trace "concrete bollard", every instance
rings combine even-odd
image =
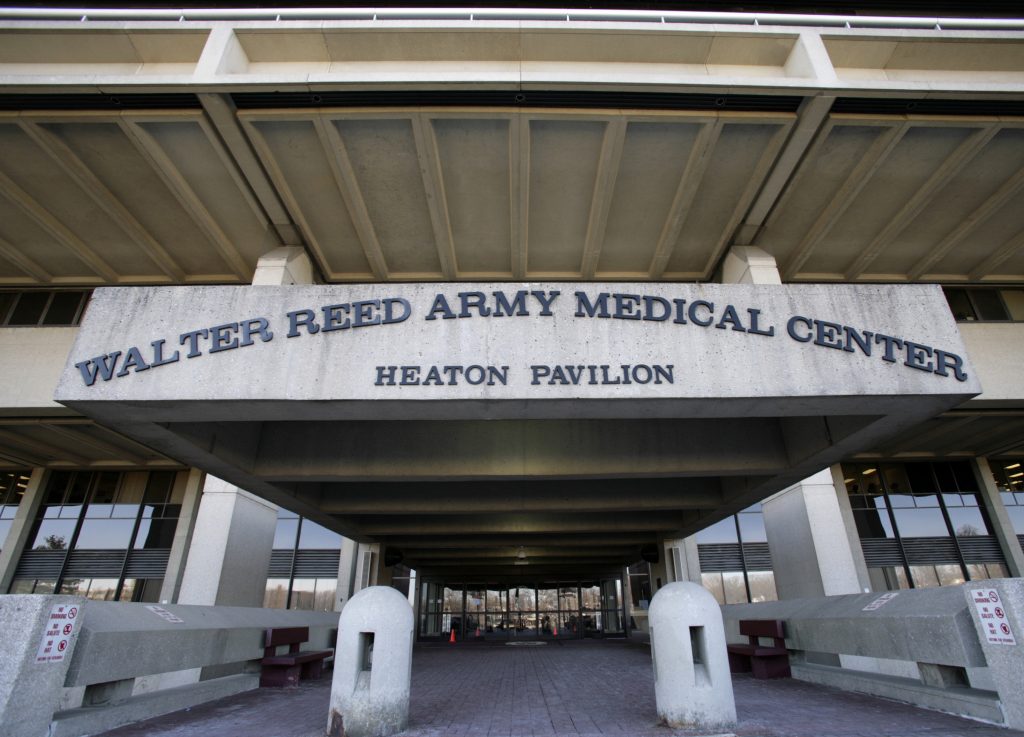
[[[687,582],[674,582],[656,592],[649,609],[649,623],[657,708],[659,716],[668,726],[710,728],[732,726],[736,721],[735,705],[722,617],[718,603],[702,586]]]
[[[413,611],[406,597],[393,588],[381,586],[365,588],[354,596],[341,612],[332,686],[328,734],[350,737],[386,737],[406,729],[408,721],[414,625]]]

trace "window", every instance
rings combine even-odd
[[[264,607],[271,608],[328,611],[334,610],[342,536],[312,521],[287,510],[279,509],[270,567],[265,593]]]
[[[944,287],[944,292],[951,311],[958,322],[977,321],[1024,321],[1024,288]]]
[[[1018,538],[1024,547],[1024,458],[1006,460],[989,460],[990,466],[1003,503]]]
[[[31,471],[27,470],[4,472],[0,473],[0,551],[2,549],[16,513],[29,481]]]
[[[949,585],[1006,575],[1005,561],[979,497],[977,482],[968,461],[894,464],[843,464],[842,468],[853,514],[873,586],[879,590]]]
[[[42,503],[11,587],[11,593],[50,593],[71,594],[106,600],[157,601],[184,494],[184,484],[176,484],[177,472],[166,471],[146,473],[86,472],[52,472],[47,483]]]
[[[75,326],[79,324],[91,292],[87,290],[25,290],[23,291],[0,291],[0,326]]]
[[[777,600],[777,596],[761,505],[756,504],[701,530],[696,535],[701,568],[701,582],[715,597],[720,604],[746,603]]]

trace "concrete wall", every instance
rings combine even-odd
[[[67,409],[53,401],[54,391],[79,328],[55,327],[38,328],[20,327],[15,328],[0,328],[0,376],[4,377],[0,385],[0,415],[25,415],[70,414]]]
[[[985,404],[1018,404],[1024,400],[1024,372],[1020,368],[1024,363],[1024,323],[958,323],[959,330],[978,377],[982,382],[983,393],[977,398],[970,401],[970,405]]]

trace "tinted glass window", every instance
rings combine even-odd
[[[38,325],[51,295],[51,292],[21,292],[8,324],[17,326]]]

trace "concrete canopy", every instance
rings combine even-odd
[[[784,282],[1016,284],[1024,281],[1024,156],[1020,95],[1024,87],[1024,23],[818,17],[789,27],[770,15],[514,10],[437,13],[405,8],[364,13],[331,8],[324,19],[255,10],[242,21],[228,15],[52,11],[47,20],[9,9],[0,23],[0,287],[15,288],[121,285],[249,284],[259,257],[276,246],[302,246],[325,284],[551,280],[584,284],[597,280],[647,285],[715,280],[729,247],[756,246],[775,258]],[[1016,393],[998,405],[953,407],[980,389],[964,383],[943,397],[905,385],[874,396],[830,396],[824,381],[814,402],[810,386],[755,403],[747,395],[561,396],[393,400],[263,394],[221,402],[224,396],[103,401],[67,397],[72,411],[31,396],[0,410],[0,464],[5,468],[169,468],[191,462],[363,539],[382,539],[439,562],[442,550],[511,550],[534,544],[538,560],[556,547],[632,560],[638,544],[703,526],[803,473],[843,457],[921,457],[1000,454],[1024,447],[1024,419]],[[460,509],[461,535],[409,533],[397,514],[441,529],[451,508]],[[519,518],[502,534],[483,523],[503,496],[514,500]],[[730,387],[765,378],[754,358],[740,377],[715,367]],[[445,465],[430,461],[445,438],[450,449],[474,452],[475,464],[450,452]],[[370,440],[402,439],[403,452],[379,453]],[[118,338],[73,361],[128,348]],[[555,514],[589,530],[538,532],[555,528]],[[919,325],[929,325],[947,307],[936,300]],[[294,372],[277,377],[274,389],[300,382]],[[26,355],[26,345],[6,343],[0,353]],[[731,443],[763,448],[740,459]],[[290,463],[262,450],[288,447]],[[437,496],[437,509],[425,513],[423,495]],[[204,325],[246,318],[232,312]],[[826,309],[817,319],[844,320]]]
[[[443,284],[281,287],[121,288],[97,290],[58,388],[57,401],[164,454],[207,471],[361,541],[376,541],[402,550],[417,570],[523,574],[520,549],[530,563],[529,575],[607,570],[638,558],[641,546],[691,533],[981,391],[937,287],[588,284],[575,289],[554,283]]]

